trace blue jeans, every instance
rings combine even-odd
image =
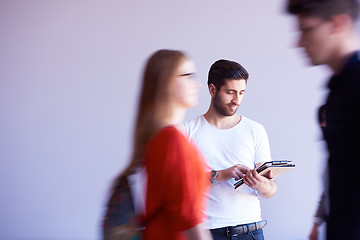
[[[260,229],[259,230],[245,234],[234,236],[228,236],[225,234],[213,233],[210,229],[213,239],[216,240],[264,240],[263,231],[264,230]]]

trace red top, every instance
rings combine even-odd
[[[204,162],[197,149],[186,140],[185,136],[174,127],[161,129],[148,145],[144,160],[148,176],[148,181],[146,201],[146,218],[152,216],[155,212],[155,217],[147,223],[144,235],[144,240],[162,239],[181,240],[188,239],[181,232],[193,227],[200,223],[204,220],[205,196],[209,183]]]

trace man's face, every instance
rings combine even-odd
[[[298,23],[298,30],[300,31],[300,35],[298,41],[298,46],[303,48],[307,56],[311,60],[311,64],[314,65],[328,64],[331,59],[334,40],[332,22],[329,20],[325,20],[321,18],[298,15],[297,17]]]
[[[243,80],[227,80],[225,84],[219,89],[217,89],[214,97],[213,100],[215,110],[221,115],[226,116],[233,116],[236,112],[239,106],[242,101],[244,92],[245,92],[246,86],[246,81],[242,79]]]

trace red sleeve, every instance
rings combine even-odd
[[[148,184],[146,212],[148,216],[157,209],[161,208],[161,217],[164,220],[163,225],[167,222],[171,223],[171,227],[176,231],[183,231],[192,227],[198,224],[203,220],[204,200],[205,197],[204,192],[207,187],[207,181],[204,168],[204,163],[194,147],[185,138],[179,131],[174,128],[165,128],[150,142],[145,159],[148,175]]]

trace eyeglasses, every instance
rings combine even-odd
[[[303,35],[309,34],[309,33],[313,32],[313,31],[324,23],[324,21],[322,21],[318,23],[313,25],[314,26],[307,26],[299,29],[300,33]]]
[[[197,78],[196,73],[194,72],[190,72],[192,73],[185,73],[177,75],[177,77],[184,78],[185,81],[194,82],[201,85]]]
[[[191,73],[187,73],[176,75],[179,77],[185,77],[186,79],[193,80],[197,81],[196,74],[197,73],[193,72]]]
[[[185,77],[190,76],[191,77],[195,77],[195,73],[186,73],[178,75],[178,77]]]

